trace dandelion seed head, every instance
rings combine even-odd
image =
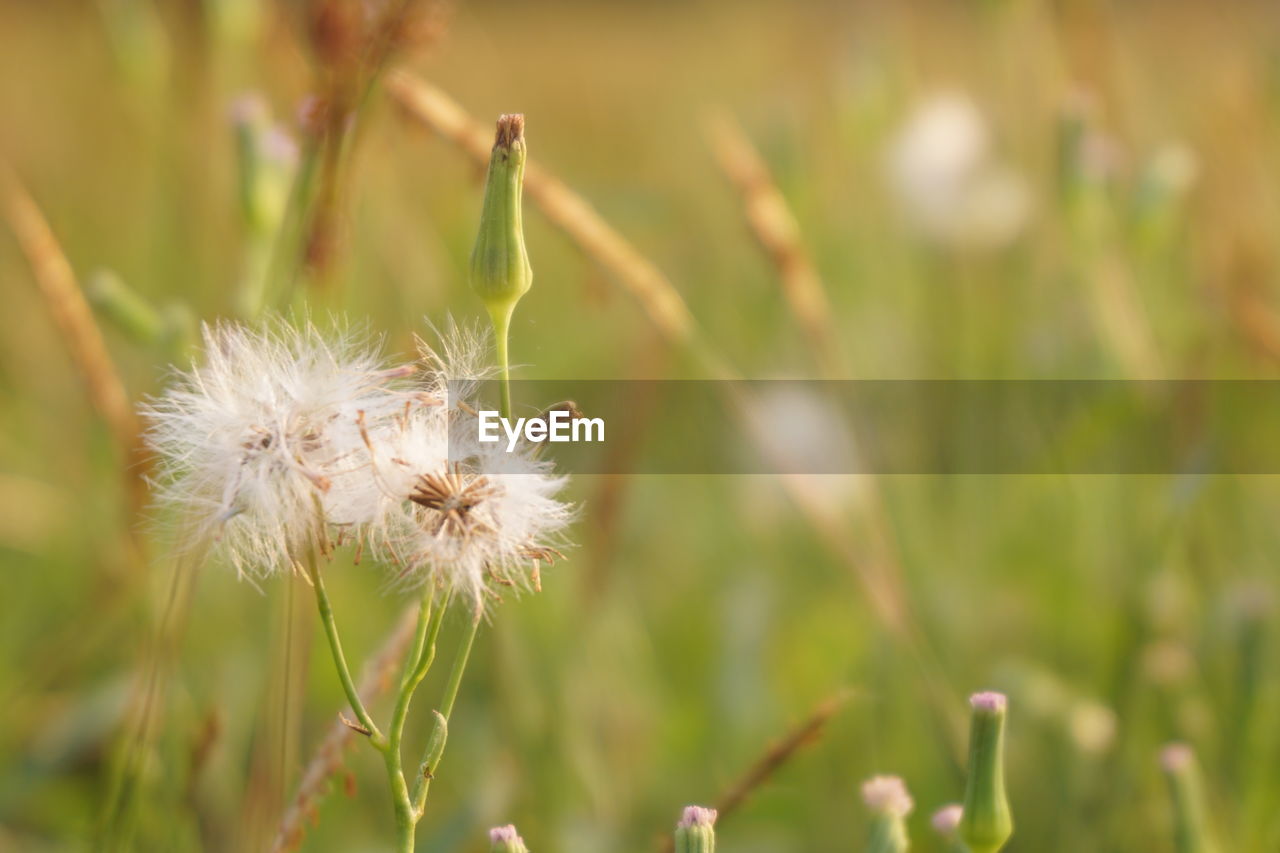
[[[382,495],[369,536],[375,548],[389,555],[399,582],[410,584],[430,583],[480,607],[502,587],[537,586],[540,566],[555,561],[562,532],[572,518],[572,507],[558,498],[566,479],[555,475],[549,462],[537,459],[531,446],[522,445],[508,453],[505,443],[480,443],[472,407],[458,405],[460,392],[474,390],[473,382],[485,372],[477,352],[485,340],[469,331],[446,333],[439,351],[424,347],[420,391],[400,416],[383,421],[383,432],[374,443],[373,468]]]
[[[503,586],[539,586],[540,567],[553,561],[573,509],[557,497],[565,482],[525,444],[508,453],[505,445],[479,443],[473,408],[457,403],[485,373],[486,338],[459,328],[443,335],[439,351],[424,347],[419,364],[386,367],[378,348],[356,332],[322,333],[309,324],[298,330],[276,320],[264,332],[229,323],[205,327],[203,363],[177,375],[169,389],[144,409],[150,424],[147,440],[159,459],[159,493],[203,539],[210,539],[243,576],[260,577],[294,568],[309,553],[358,539],[363,552],[394,569],[394,586],[429,584],[478,609]]]
[[[204,327],[204,363],[178,374],[166,392],[143,409],[150,424],[146,439],[159,460],[160,499],[179,510],[184,520],[209,537],[243,575],[261,576],[292,567],[308,548],[325,546],[330,519],[350,514],[368,465],[360,424],[388,418],[398,404],[376,348],[348,329],[328,336],[309,324],[297,330],[277,320],[261,331],[230,323]]]

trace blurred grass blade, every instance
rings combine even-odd
[[[717,165],[739,193],[748,227],[776,270],[787,305],[803,333],[803,337],[823,375],[832,378],[840,374],[838,351],[831,309],[825,287],[801,238],[800,227],[760,154],[730,113],[723,110],[708,117],[707,134]]]
[[[27,259],[43,299],[85,386],[90,402],[108,426],[119,449],[134,510],[142,503],[144,469],[140,463],[144,456],[134,409],[72,268],[41,211],[8,163],[0,158],[0,199],[6,219]]]

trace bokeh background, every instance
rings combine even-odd
[[[442,90],[486,129],[499,112],[525,112],[531,156],[583,198],[668,279],[698,324],[687,340],[656,323],[625,274],[530,203],[525,222],[536,282],[514,322],[512,352],[525,378],[714,378],[712,367],[755,378],[1275,378],[1280,361],[1280,14],[1267,2],[569,2],[420,4],[384,48],[386,64]],[[835,696],[842,703],[825,727],[721,823],[726,851],[858,850],[866,825],[857,785],[875,772],[903,774],[918,804],[911,823],[919,850],[940,850],[926,818],[962,794],[964,696],[983,687],[1010,693],[1009,774],[1017,830],[1009,851],[1172,851],[1158,749],[1176,739],[1196,747],[1225,850],[1280,850],[1280,660],[1275,620],[1278,491],[1274,478],[1207,476],[1193,467],[1164,476],[852,476],[789,484],[769,477],[577,477],[570,490],[583,507],[569,558],[545,575],[544,592],[500,605],[479,640],[420,837],[421,850],[480,851],[487,826],[514,820],[534,851],[655,850],[683,804],[716,802],[768,749]],[[351,99],[344,53],[392,3],[53,1],[0,6],[0,146],[96,309],[113,367],[133,401],[162,389],[167,363],[187,359],[189,320],[243,315],[248,281],[294,281],[290,302],[368,322],[400,353],[447,318],[480,319],[464,275],[478,214],[480,170],[458,145],[405,112],[378,82]],[[302,773],[343,703],[303,584],[281,578],[255,589],[222,566],[174,557],[163,519],[137,505],[138,460],[85,389],[84,357],[30,265],[31,242],[5,228],[0,246],[0,849],[268,850]],[[377,756],[357,743],[306,825],[304,851],[388,848],[392,818]],[[328,574],[350,657],[372,656],[405,608],[377,570],[340,554]],[[292,168],[316,166],[296,231],[277,229]],[[409,730],[412,756],[443,673],[426,682]],[[352,117],[329,122],[325,106],[347,97]],[[4,195],[9,224],[22,219],[11,179]],[[639,400],[635,428],[661,431]]]

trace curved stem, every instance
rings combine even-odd
[[[308,551],[307,568],[317,600],[320,618],[326,634],[337,671],[348,700],[360,723],[367,731],[371,743],[380,750],[386,750],[386,741],[362,703],[346,662],[331,604],[327,595],[314,551]]]
[[[462,680],[482,617],[483,611],[477,607],[476,611],[459,648],[446,685],[442,703],[439,713],[443,724],[447,723],[453,709]],[[426,768],[418,780],[413,799],[413,812],[416,819],[420,819],[424,811],[431,781],[439,762]],[[442,724],[438,721],[437,728]]]
[[[413,851],[418,815],[413,807],[404,773],[401,748],[404,726],[413,695],[429,669],[434,659],[437,640],[451,593],[434,613],[432,606],[433,587],[429,584],[424,587],[414,641],[406,658],[399,692],[389,731],[388,747],[384,753],[384,761],[393,796],[397,827],[398,851]]]

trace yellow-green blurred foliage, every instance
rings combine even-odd
[[[851,699],[816,745],[800,753],[719,829],[725,851],[855,850],[864,831],[857,782],[878,771],[904,775],[919,806],[910,822],[920,850],[937,850],[926,814],[961,795],[963,695],[986,686],[1010,693],[1009,782],[1017,830],[1010,851],[1172,850],[1156,752],[1172,738],[1195,744],[1228,850],[1280,849],[1280,693],[1275,616],[1280,495],[1272,477],[1183,476],[880,477],[873,519],[858,487],[823,490],[854,548],[835,554],[773,479],[752,477],[577,478],[577,548],[544,578],[544,592],[503,603],[480,636],[420,836],[422,850],[482,850],[485,827],[515,821],[532,849],[576,853],[649,849],[687,802],[712,802],[769,744],[825,697],[847,687]],[[579,192],[670,277],[717,350],[746,377],[818,375],[770,262],[745,227],[741,199],[716,166],[703,125],[711,108],[729,109],[762,153],[828,292],[843,375],[853,377],[1274,378],[1280,355],[1280,14],[1267,2],[582,2],[458,2],[437,38],[402,59],[487,124],[501,112],[525,112],[531,156]],[[0,850],[84,849],[97,838],[129,703],[157,656],[150,643],[167,616],[154,717],[132,794],[138,850],[261,850],[342,700],[302,584],[278,579],[257,590],[217,563],[194,567],[168,554],[163,518],[131,522],[120,454],[92,409],[18,245],[6,230],[0,245]],[[231,104],[257,91],[296,137],[298,103],[316,87],[303,2],[55,0],[0,6],[0,148],[43,210],[82,282],[106,268],[157,306],[185,304],[201,319],[233,315],[251,240],[239,216]],[[363,111],[328,276],[304,280],[312,313],[341,312],[385,332],[397,352],[447,317],[483,317],[464,279],[479,209],[479,171],[453,146],[410,122],[377,90]],[[666,346],[636,302],[530,205],[525,224],[535,280],[512,325],[512,358],[526,378],[704,377],[697,362]],[[990,153],[1021,182],[1027,222],[1001,246],[941,244],[913,227],[887,176],[892,141],[920,105],[939,92],[962,92],[990,124]],[[376,754],[356,743],[346,758],[354,787],[322,801],[303,850],[375,850],[390,844],[391,814]],[[339,557],[327,575],[351,659],[372,654],[405,606],[374,567]],[[935,659],[927,671],[877,618],[852,567],[882,559],[902,577],[917,643]],[[131,396],[160,390],[170,352],[134,344],[108,325],[108,343]],[[410,760],[424,736],[442,675],[433,671],[410,720]],[[175,571],[189,582],[189,605],[169,599]]]

